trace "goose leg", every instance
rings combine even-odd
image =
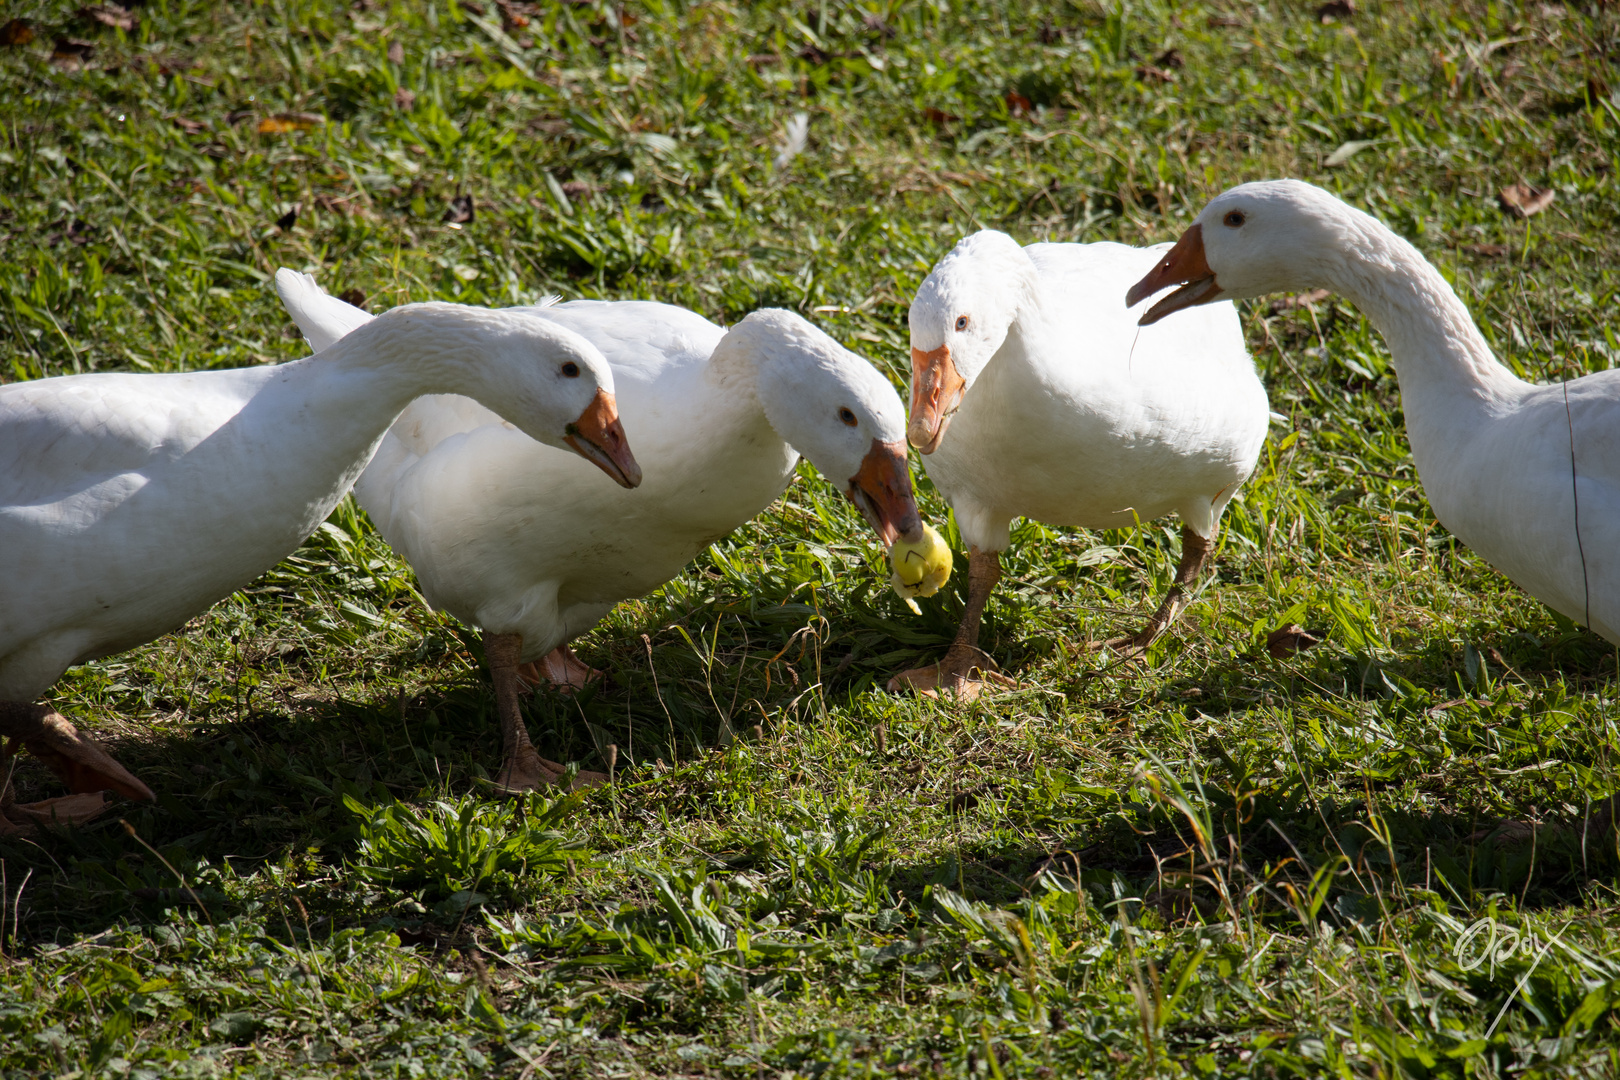
[[[517,670],[519,677],[525,685],[531,688],[538,685],[542,680],[548,680],[559,692],[568,693],[583,689],[593,680],[602,677],[603,672],[588,666],[566,645],[562,645],[538,661],[520,665]]]
[[[948,690],[965,700],[973,700],[987,687],[1010,687],[1015,683],[996,669],[995,663],[977,644],[982,612],[994,587],[1001,575],[999,552],[983,552],[975,547],[970,549],[969,574],[969,595],[954,643],[939,663],[902,672],[889,681],[887,689],[893,693],[909,687],[928,697],[937,697],[940,690]]]
[[[1100,643],[1091,643],[1094,648],[1103,645],[1127,658],[1139,656],[1180,617],[1186,607],[1192,591],[1213,547],[1213,540],[1204,538],[1183,524],[1181,557],[1174,580],[1159,608],[1138,633]]]
[[[495,780],[496,789],[503,794],[517,795],[561,782],[566,772],[565,766],[541,757],[532,745],[519,708],[520,677],[518,672],[523,640],[520,635],[484,633],[483,640],[486,656],[490,665],[503,737],[503,765]],[[576,789],[609,781],[606,774],[581,770],[572,785]]]
[[[90,821],[105,809],[104,791],[110,790],[136,801],[156,801],[152,791],[67,720],[48,706],[17,702],[0,702],[0,737],[9,737],[9,742],[0,745],[0,835],[9,835],[51,821],[76,824]],[[16,804],[10,785],[12,759],[19,747],[25,748],[65,782],[74,794],[29,804]]]

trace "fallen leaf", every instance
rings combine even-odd
[[[537,13],[535,5],[528,3],[518,3],[511,0],[497,0],[497,6],[500,12],[503,30],[509,34],[528,26],[530,21],[530,16]]]
[[[1352,140],[1344,143],[1329,156],[1324,163],[1325,167],[1331,168],[1340,166],[1361,151],[1376,144],[1378,140]]]
[[[402,111],[410,112],[414,107],[416,96],[414,92],[404,87],[398,87],[395,92],[393,99],[396,107]]]
[[[404,62],[404,51],[403,44],[396,40],[389,47],[387,51],[387,57],[390,62],[396,65],[402,65]]]
[[[1136,68],[1135,75],[1138,80],[1147,83],[1168,83],[1173,81],[1173,75],[1164,69],[1150,65],[1144,65]]]
[[[368,298],[364,291],[355,286],[338,294],[337,299],[365,311]]]
[[[1357,12],[1353,0],[1330,0],[1317,8],[1316,15],[1319,21],[1324,22],[1334,19],[1341,19],[1348,18]]]
[[[1504,245],[1496,244],[1482,244],[1467,245],[1465,249],[1475,254],[1488,258],[1500,258],[1509,254],[1510,249]]]
[[[1290,624],[1270,633],[1267,638],[1267,649],[1272,657],[1279,659],[1307,650],[1321,643],[1326,633],[1309,631],[1295,624]]]
[[[775,64],[779,62],[781,58],[777,53],[760,53],[758,54],[751,54],[746,57],[745,62],[756,68],[761,66]]]
[[[963,813],[971,809],[979,803],[980,797],[975,791],[964,791],[953,795],[949,802],[949,806],[952,811],[958,813]]]
[[[79,8],[75,16],[81,20],[97,22],[103,25],[128,32],[133,30],[139,21],[139,13],[114,4],[101,4]]]
[[[1239,27],[1243,25],[1242,19],[1236,15],[1226,14],[1210,15],[1206,20],[1206,25],[1211,28],[1220,28]]]
[[[923,110],[924,117],[928,122],[939,125],[960,120],[959,116],[945,112],[931,106]]]
[[[896,29],[887,23],[880,17],[874,14],[866,14],[863,19],[863,24],[867,31],[875,34],[885,39],[893,39],[897,33]],[[1047,22],[1046,26],[1051,25]]]
[[[1013,90],[1006,93],[1004,98],[1009,111],[1013,116],[1027,115],[1034,112],[1034,104],[1028,97],[1017,91]]]
[[[12,19],[0,27],[0,45],[7,46],[22,46],[31,43],[35,36],[32,26],[26,21],[22,19]]]
[[[275,134],[306,130],[310,130],[325,123],[325,118],[317,114],[305,113],[280,113],[263,119],[258,123],[257,130],[259,134]]]
[[[198,134],[206,131],[206,126],[203,122],[183,117],[176,116],[172,118],[172,124],[187,134]]]
[[[1184,58],[1177,48],[1172,47],[1161,54],[1155,59],[1154,63],[1163,69],[1182,69],[1185,65]]]
[[[592,194],[595,190],[594,186],[590,183],[578,180],[571,180],[560,184],[561,191],[571,200],[577,200],[585,196]]]
[[[52,61],[62,65],[75,64],[88,60],[92,56],[95,47],[93,43],[75,40],[59,36],[54,39]]]
[[[1269,313],[1275,315],[1285,311],[1311,307],[1329,297],[1332,293],[1327,289],[1315,289],[1307,292],[1274,300],[1269,307]]]
[[[1555,198],[1555,192],[1551,188],[1537,189],[1521,181],[1502,190],[1499,194],[1499,202],[1502,209],[1512,217],[1522,220],[1542,211],[1552,204]]]
[[[474,203],[471,195],[463,194],[452,199],[441,220],[446,223],[458,225],[473,222],[475,215]]]
[[[341,214],[346,217],[354,213],[354,208],[347,197],[339,196],[325,193],[315,195],[313,200],[316,207],[329,213]]]

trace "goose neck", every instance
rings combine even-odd
[[[1451,409],[1490,408],[1515,397],[1527,386],[1497,360],[1468,311],[1449,282],[1415,247],[1369,216],[1357,213],[1350,242],[1340,247],[1345,257],[1330,269],[1328,286],[1351,300],[1383,335],[1394,359],[1403,396],[1409,408],[1445,405]]]

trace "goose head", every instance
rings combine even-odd
[[[900,537],[917,542],[923,535],[908,468],[903,405],[892,386],[868,361],[846,349],[803,318],[786,310],[766,309],[751,313],[729,332],[748,342],[757,360],[757,394],[763,411],[776,432],[825,476],[841,486],[888,548]]]
[[[1155,304],[1138,321],[1147,326],[1178,310],[1220,300],[1248,298],[1283,290],[1322,287],[1334,278],[1333,265],[1347,241],[1347,225],[1353,230],[1355,212],[1325,190],[1297,180],[1251,182],[1232,188],[1212,200],[1159,263],[1126,294],[1129,307],[1173,284],[1181,287]]]
[[[913,371],[909,441],[926,455],[936,449],[963,398],[991,358],[1001,348],[1011,326],[1034,289],[1035,269],[1021,246],[1006,233],[984,229],[963,239],[936,265],[913,299],[908,315]]]
[[[569,450],[594,463],[624,488],[635,488],[643,475],[630,449],[617,412],[611,366],[597,347],[578,333],[517,309],[495,310],[429,303],[396,308],[376,318],[375,323],[398,319],[405,323],[438,316],[457,327],[462,348],[444,347],[440,355],[461,369],[451,376],[456,383],[471,382],[452,391],[474,397],[540,443]],[[428,334],[417,340],[429,346]]]

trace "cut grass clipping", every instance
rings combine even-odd
[[[577,799],[496,801],[482,772],[500,737],[476,634],[423,604],[410,572],[348,501],[294,557],[168,638],[69,672],[51,698],[159,792],[159,801],[74,831],[0,843],[0,1074],[80,1076],[1612,1076],[1620,1068],[1615,650],[1524,596],[1436,523],[1410,461],[1389,353],[1357,311],[1330,295],[1241,308],[1277,416],[1258,470],[1228,511],[1212,575],[1181,623],[1134,666],[1069,647],[1136,628],[1174,573],[1177,521],[1100,534],[1019,522],[980,641],[1020,688],[967,706],[881,692],[891,674],[938,658],[955,631],[966,575],[907,609],[855,509],[807,469],[769,511],[574,644],[607,679],[570,698],[542,689],[523,708],[546,755],[618,777]],[[407,300],[524,303],[544,296],[664,299],[727,322],[766,304],[795,308],[905,385],[908,299],[935,260],[970,229],[1000,227],[1021,240],[1165,242],[1216,192],[1243,180],[1292,175],[1325,185],[1408,236],[1455,284],[1503,362],[1531,380],[1563,380],[1618,361],[1620,10],[1591,3],[631,3],[215,4],[153,0],[139,7],[43,3],[0,14],[5,106],[0,159],[0,378],[234,367],[303,355],[269,278],[288,265],[374,312]],[[963,566],[961,538],[924,475],[922,505]],[[20,800],[56,794],[53,777],[25,758],[15,776]]]

